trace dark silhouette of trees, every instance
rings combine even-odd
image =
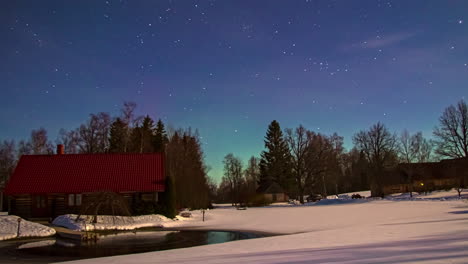
[[[327,186],[332,186],[336,193],[338,189],[338,181],[342,174],[342,170],[343,138],[337,135],[336,133],[329,137],[306,129],[301,125],[295,129],[286,129],[286,141],[288,144],[290,152],[292,172],[296,181],[296,186],[300,202],[304,203],[304,194],[311,194],[315,192],[321,193],[323,197],[327,197],[328,191]]]
[[[176,198],[177,200],[176,191],[176,186],[175,186],[173,177],[169,175],[167,175],[165,181],[165,191],[162,196],[162,202],[164,206],[163,211],[163,212],[166,217],[173,218],[177,215],[177,211]]]
[[[433,148],[432,143],[428,140],[424,138],[422,132],[418,132],[412,135],[406,130],[404,130],[398,139],[399,143],[399,152],[400,160],[405,163],[422,162],[427,162],[431,160],[432,148]]]
[[[6,140],[0,143],[0,211],[3,211],[4,203],[4,199],[2,191],[10,177],[15,167],[17,162],[17,158],[16,147],[14,141],[6,141]]]
[[[324,183],[326,186],[325,188],[330,191],[333,190],[333,193],[336,194],[340,193],[342,190],[344,171],[344,138],[340,136],[336,133],[335,133],[328,137],[328,139],[330,144],[330,148],[329,157],[327,161],[327,171]]]
[[[292,129],[286,129],[286,141],[289,147],[290,152],[292,173],[295,179],[300,202],[305,203],[303,198],[306,184],[310,183],[312,175],[308,169],[310,168],[308,162],[309,155],[311,155],[310,150],[311,152],[310,146],[311,142],[310,137],[310,131],[308,131],[301,125],[293,131]]]
[[[170,137],[166,147],[166,170],[167,176],[171,176],[175,187],[177,208],[206,208],[210,206],[209,187],[206,172],[207,169],[203,160],[203,154],[200,143],[197,135],[192,133],[191,130],[178,130]]]
[[[38,129],[32,130],[30,138],[28,141],[20,140],[18,147],[18,156],[25,155],[36,155],[53,154],[54,150],[52,143],[48,140],[47,131],[42,127]]]
[[[435,144],[436,146],[435,153],[443,157],[456,158],[468,157],[468,108],[465,101],[462,100],[458,102],[456,106],[451,105],[445,109],[442,115],[439,119],[439,126],[435,128],[433,134],[436,139]]]
[[[272,182],[276,182],[289,193],[294,189],[294,180],[291,173],[290,157],[290,153],[279,124],[276,120],[271,122],[268,128],[266,136],[264,141],[266,150],[261,153],[260,170],[260,176],[259,185],[261,186],[270,184]]]
[[[163,152],[165,151],[165,147],[168,142],[168,137],[166,132],[165,129],[164,123],[159,119],[156,125],[155,133],[153,143],[153,147],[155,152]]]
[[[246,190],[247,194],[249,197],[254,195],[258,187],[258,182],[260,178],[260,171],[259,158],[253,156],[247,161],[247,166],[244,172],[245,180],[247,187],[246,185]]]
[[[149,153],[154,152],[153,141],[154,143],[154,122],[147,114],[142,120],[141,124],[136,126],[132,129],[131,136],[131,152],[140,153]]]
[[[81,153],[106,153],[109,149],[109,135],[111,124],[111,116],[107,113],[102,112],[97,114],[91,114],[89,120],[84,124],[79,127],[79,133],[80,141],[79,147]]]
[[[31,132],[31,137],[30,141],[32,153],[30,153],[36,155],[45,154],[53,154],[54,150],[53,146],[49,140],[48,139],[47,132],[44,128],[40,128]]]
[[[128,130],[127,124],[120,119],[121,118],[116,118],[114,122],[112,124],[110,128],[109,143],[109,152],[114,153],[122,153],[126,152],[126,148],[127,134],[126,134]]]
[[[64,146],[64,150],[66,154],[74,154],[79,153],[79,148],[80,140],[79,131],[77,130],[72,130],[68,131],[62,128],[59,132],[58,136],[56,140],[56,144],[63,144]]]
[[[224,174],[223,181],[226,181],[229,185],[229,189],[231,196],[231,200],[234,204],[238,204],[246,201],[242,201],[244,197],[240,197],[242,196],[243,187],[245,183],[243,175],[242,161],[231,153],[225,156],[223,161],[224,167]]]
[[[348,153],[343,154],[344,164],[344,174],[343,193],[355,191],[369,190],[370,186],[368,179],[369,167],[368,162],[363,152],[353,147]]]
[[[121,110],[121,118],[122,122],[126,125],[126,130],[124,134],[124,152],[128,152],[131,142],[131,138],[130,140],[131,134],[131,130],[135,123],[138,118],[135,118],[135,114],[134,114],[136,107],[136,103],[132,102],[124,102],[123,107]]]
[[[328,137],[319,133],[308,131],[308,140],[310,141],[307,153],[307,178],[306,183],[309,189],[308,192],[310,193],[314,190],[322,194],[323,197],[326,197],[328,192],[326,186],[326,181],[330,172],[330,161],[332,153],[332,145]],[[317,184],[320,184],[321,186],[317,188]]]
[[[378,196],[383,196],[383,176],[384,169],[392,166],[397,163],[396,157],[397,149],[397,139],[395,135],[391,134],[383,124],[379,122],[371,127],[370,129],[361,131],[354,135],[353,140],[355,146],[358,150],[363,152],[369,164],[371,195],[375,197]]]

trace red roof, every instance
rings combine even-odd
[[[149,154],[76,154],[54,155],[23,155],[18,164],[5,189],[6,195],[25,194],[68,193],[79,193],[103,191],[124,192],[147,192],[164,191],[164,156],[158,152]]]

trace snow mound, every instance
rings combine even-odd
[[[173,226],[175,222],[179,220],[179,218],[176,220],[170,219],[164,216],[160,215],[127,216],[97,216],[97,223],[93,223],[93,216],[86,216],[88,215],[81,216],[77,219],[78,216],[74,214],[60,215],[51,223],[54,225],[59,226],[78,231],[93,230],[130,230],[147,227],[166,227]]]
[[[25,220],[17,216],[10,215],[4,216],[3,214],[0,218],[0,240],[4,240],[8,239],[17,238],[18,224],[18,219],[21,219],[19,237],[42,237],[51,236],[55,234],[55,229],[36,223]]]

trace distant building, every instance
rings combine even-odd
[[[385,182],[384,187],[384,194],[386,195],[394,193],[403,193],[412,191],[417,192],[422,192],[452,188],[468,184],[468,158],[462,158],[458,159],[449,159],[438,162],[418,163],[403,163],[390,170],[386,171],[384,176]]]
[[[87,195],[98,192],[113,192],[121,194],[131,205],[139,201],[158,201],[159,194],[164,191],[164,157],[162,153],[140,154],[64,154],[63,146],[59,145],[57,149],[57,155],[22,155],[14,172],[7,184],[4,191],[8,198],[8,207],[9,213],[26,218],[48,218],[67,213],[79,213],[82,204]]]
[[[266,183],[262,185],[258,188],[256,192],[259,194],[263,195],[265,199],[266,200],[270,202],[284,202],[288,201],[288,197],[281,186],[277,183],[272,181],[273,182]]]

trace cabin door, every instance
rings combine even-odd
[[[45,195],[36,195],[33,197],[32,204],[32,217],[47,217],[48,215],[48,205],[47,196]]]

